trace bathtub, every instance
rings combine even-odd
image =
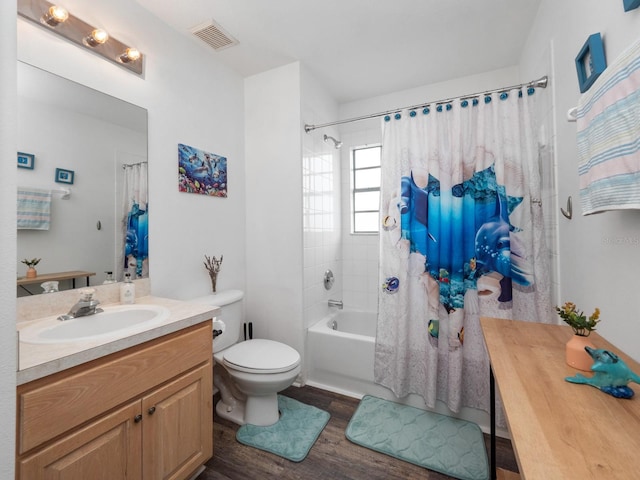
[[[366,394],[375,394],[374,391],[385,388],[374,383],[373,365],[377,316],[376,312],[368,312],[353,310],[339,310],[322,319],[308,329],[307,336],[307,384],[327,390],[355,397],[360,397]],[[332,328],[335,321],[336,329]]]
[[[377,313],[352,310],[340,310],[322,319],[310,327],[307,332],[307,367],[306,384],[329,391],[361,399],[365,395],[371,395],[423,409],[427,408],[422,398],[414,393],[399,400],[392,391],[374,382],[374,370],[375,340],[377,321]],[[435,409],[429,409],[438,413],[452,416],[477,423],[485,433],[489,431],[489,415],[485,412],[464,406],[458,414],[451,413],[443,402],[437,401]],[[508,431],[498,428],[498,435],[508,438]],[[334,321],[337,328],[333,329]]]

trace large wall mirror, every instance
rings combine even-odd
[[[110,280],[107,272],[111,272],[115,281],[122,280],[126,266],[137,277],[148,276],[147,260],[139,251],[137,269],[135,256],[125,256],[126,247],[132,244],[132,223],[148,225],[147,203],[136,201],[136,211],[145,213],[140,217],[131,214],[131,200],[142,189],[146,195],[147,149],[147,110],[24,63],[18,61],[18,150],[27,156],[17,159],[17,190],[28,193],[19,195],[19,207],[31,191],[51,191],[50,216],[47,229],[17,229],[17,296],[23,296],[44,293],[43,282],[59,278],[58,289],[100,284]],[[21,260],[39,258],[36,279],[25,280],[27,267]],[[68,278],[68,272],[78,272],[77,277]]]

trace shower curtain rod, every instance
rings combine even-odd
[[[375,118],[394,113],[407,109],[417,109],[432,104],[444,104],[456,100],[468,99],[497,92],[503,92],[524,87],[546,88],[548,84],[548,76],[544,76],[536,80],[526,83],[499,88],[471,94],[434,101],[426,102],[414,105],[394,109],[372,114],[352,118],[315,125],[305,124],[304,129],[307,134],[316,129]]]
[[[122,168],[125,169],[129,167],[139,166],[140,165],[149,163],[147,161],[143,161],[141,162],[130,164],[122,164]]]

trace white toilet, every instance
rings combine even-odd
[[[247,423],[260,426],[267,426],[276,423],[279,417],[277,393],[292,385],[300,371],[301,356],[294,348],[279,342],[263,339],[241,341],[241,333],[244,321],[243,292],[239,290],[228,290],[197,298],[190,301],[221,307],[222,314],[214,319],[214,330],[220,327],[216,320],[221,320],[224,324],[223,333],[213,338],[213,357],[218,367],[214,368],[214,384],[221,394],[221,399],[216,406],[216,413],[222,417],[240,425]]]

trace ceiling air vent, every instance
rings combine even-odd
[[[218,51],[240,43],[235,38],[230,35],[219,25],[213,21],[208,22],[197,26],[190,29],[191,33],[203,41],[215,50]]]

